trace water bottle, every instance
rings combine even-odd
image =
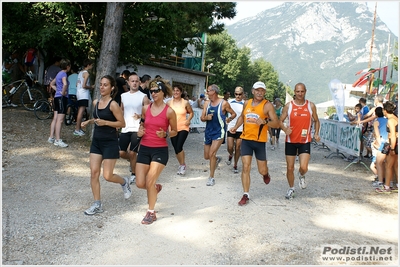
[[[16,90],[16,87],[13,87],[10,91],[9,93],[12,94],[14,94]]]

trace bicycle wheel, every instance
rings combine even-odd
[[[72,124],[75,121],[76,117],[76,112],[77,112],[74,105],[73,104],[69,104],[67,107],[67,112],[64,118],[64,122],[66,126],[68,126]]]
[[[42,100],[38,100],[34,105],[34,111],[35,115],[39,120],[43,120],[47,119],[51,117],[53,112],[49,102],[45,99],[40,99]]]
[[[43,99],[44,99],[44,95],[42,91],[36,88],[28,88],[28,89],[24,91],[21,95],[21,103],[24,108],[31,111],[34,111],[34,105],[38,100]],[[30,91],[30,96],[29,94]]]

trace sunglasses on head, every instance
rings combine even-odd
[[[151,89],[149,90],[150,94],[154,93],[158,93],[162,90],[158,88],[159,89]]]

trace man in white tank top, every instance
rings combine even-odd
[[[126,159],[130,161],[130,166],[131,172],[130,183],[135,182],[135,174],[136,158],[140,141],[140,138],[136,135],[139,129],[142,109],[143,105],[148,105],[150,102],[146,94],[139,91],[139,87],[140,81],[139,76],[135,73],[131,73],[128,79],[128,83],[130,91],[121,94],[121,108],[123,112],[125,121],[125,127],[121,129],[121,133],[119,138],[120,156],[121,158]]]
[[[81,129],[81,124],[83,116],[85,110],[89,105],[90,94],[90,90],[94,90],[94,85],[91,85],[89,77],[89,73],[88,71],[92,69],[94,64],[92,60],[86,59],[83,63],[85,69],[79,72],[76,85],[77,91],[76,95],[78,103],[78,112],[77,116],[75,129],[73,134],[77,136],[82,136],[86,133]]]

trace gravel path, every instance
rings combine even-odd
[[[47,143],[50,120],[38,121],[33,114],[20,108],[12,109],[2,109],[2,234],[2,264],[45,265],[290,265],[328,265],[347,264],[343,262],[322,261],[321,252],[323,245],[359,246],[391,245],[398,251],[398,194],[379,195],[374,192],[371,185],[373,174],[360,164],[354,164],[344,170],[349,163],[340,158],[326,158],[331,152],[314,146],[306,179],[308,183],[307,189],[300,190],[296,181],[296,197],[288,202],[284,197],[287,189],[286,170],[283,147],[268,151],[270,173],[272,178],[270,185],[265,185],[253,161],[251,174],[250,203],[242,207],[237,204],[243,193],[239,174],[234,174],[231,167],[221,162],[216,172],[216,185],[212,187],[205,186],[208,175],[208,162],[203,159],[203,134],[190,133],[184,148],[186,153],[188,170],[185,176],[176,175],[178,163],[170,146],[170,159],[159,180],[163,187],[156,205],[158,221],[148,226],[140,224],[147,208],[146,192],[133,186],[132,198],[125,200],[120,186],[108,183],[101,179],[101,191],[105,212],[94,216],[86,216],[82,213],[93,202],[89,181],[89,141],[84,137],[72,136],[73,126],[63,126],[62,137],[69,146],[66,150]],[[129,174],[128,162],[121,159],[117,163],[115,172],[124,176]],[[397,252],[393,259],[381,262],[354,262],[349,264],[371,264],[398,265]],[[227,155],[225,144],[217,153],[225,159]]]

